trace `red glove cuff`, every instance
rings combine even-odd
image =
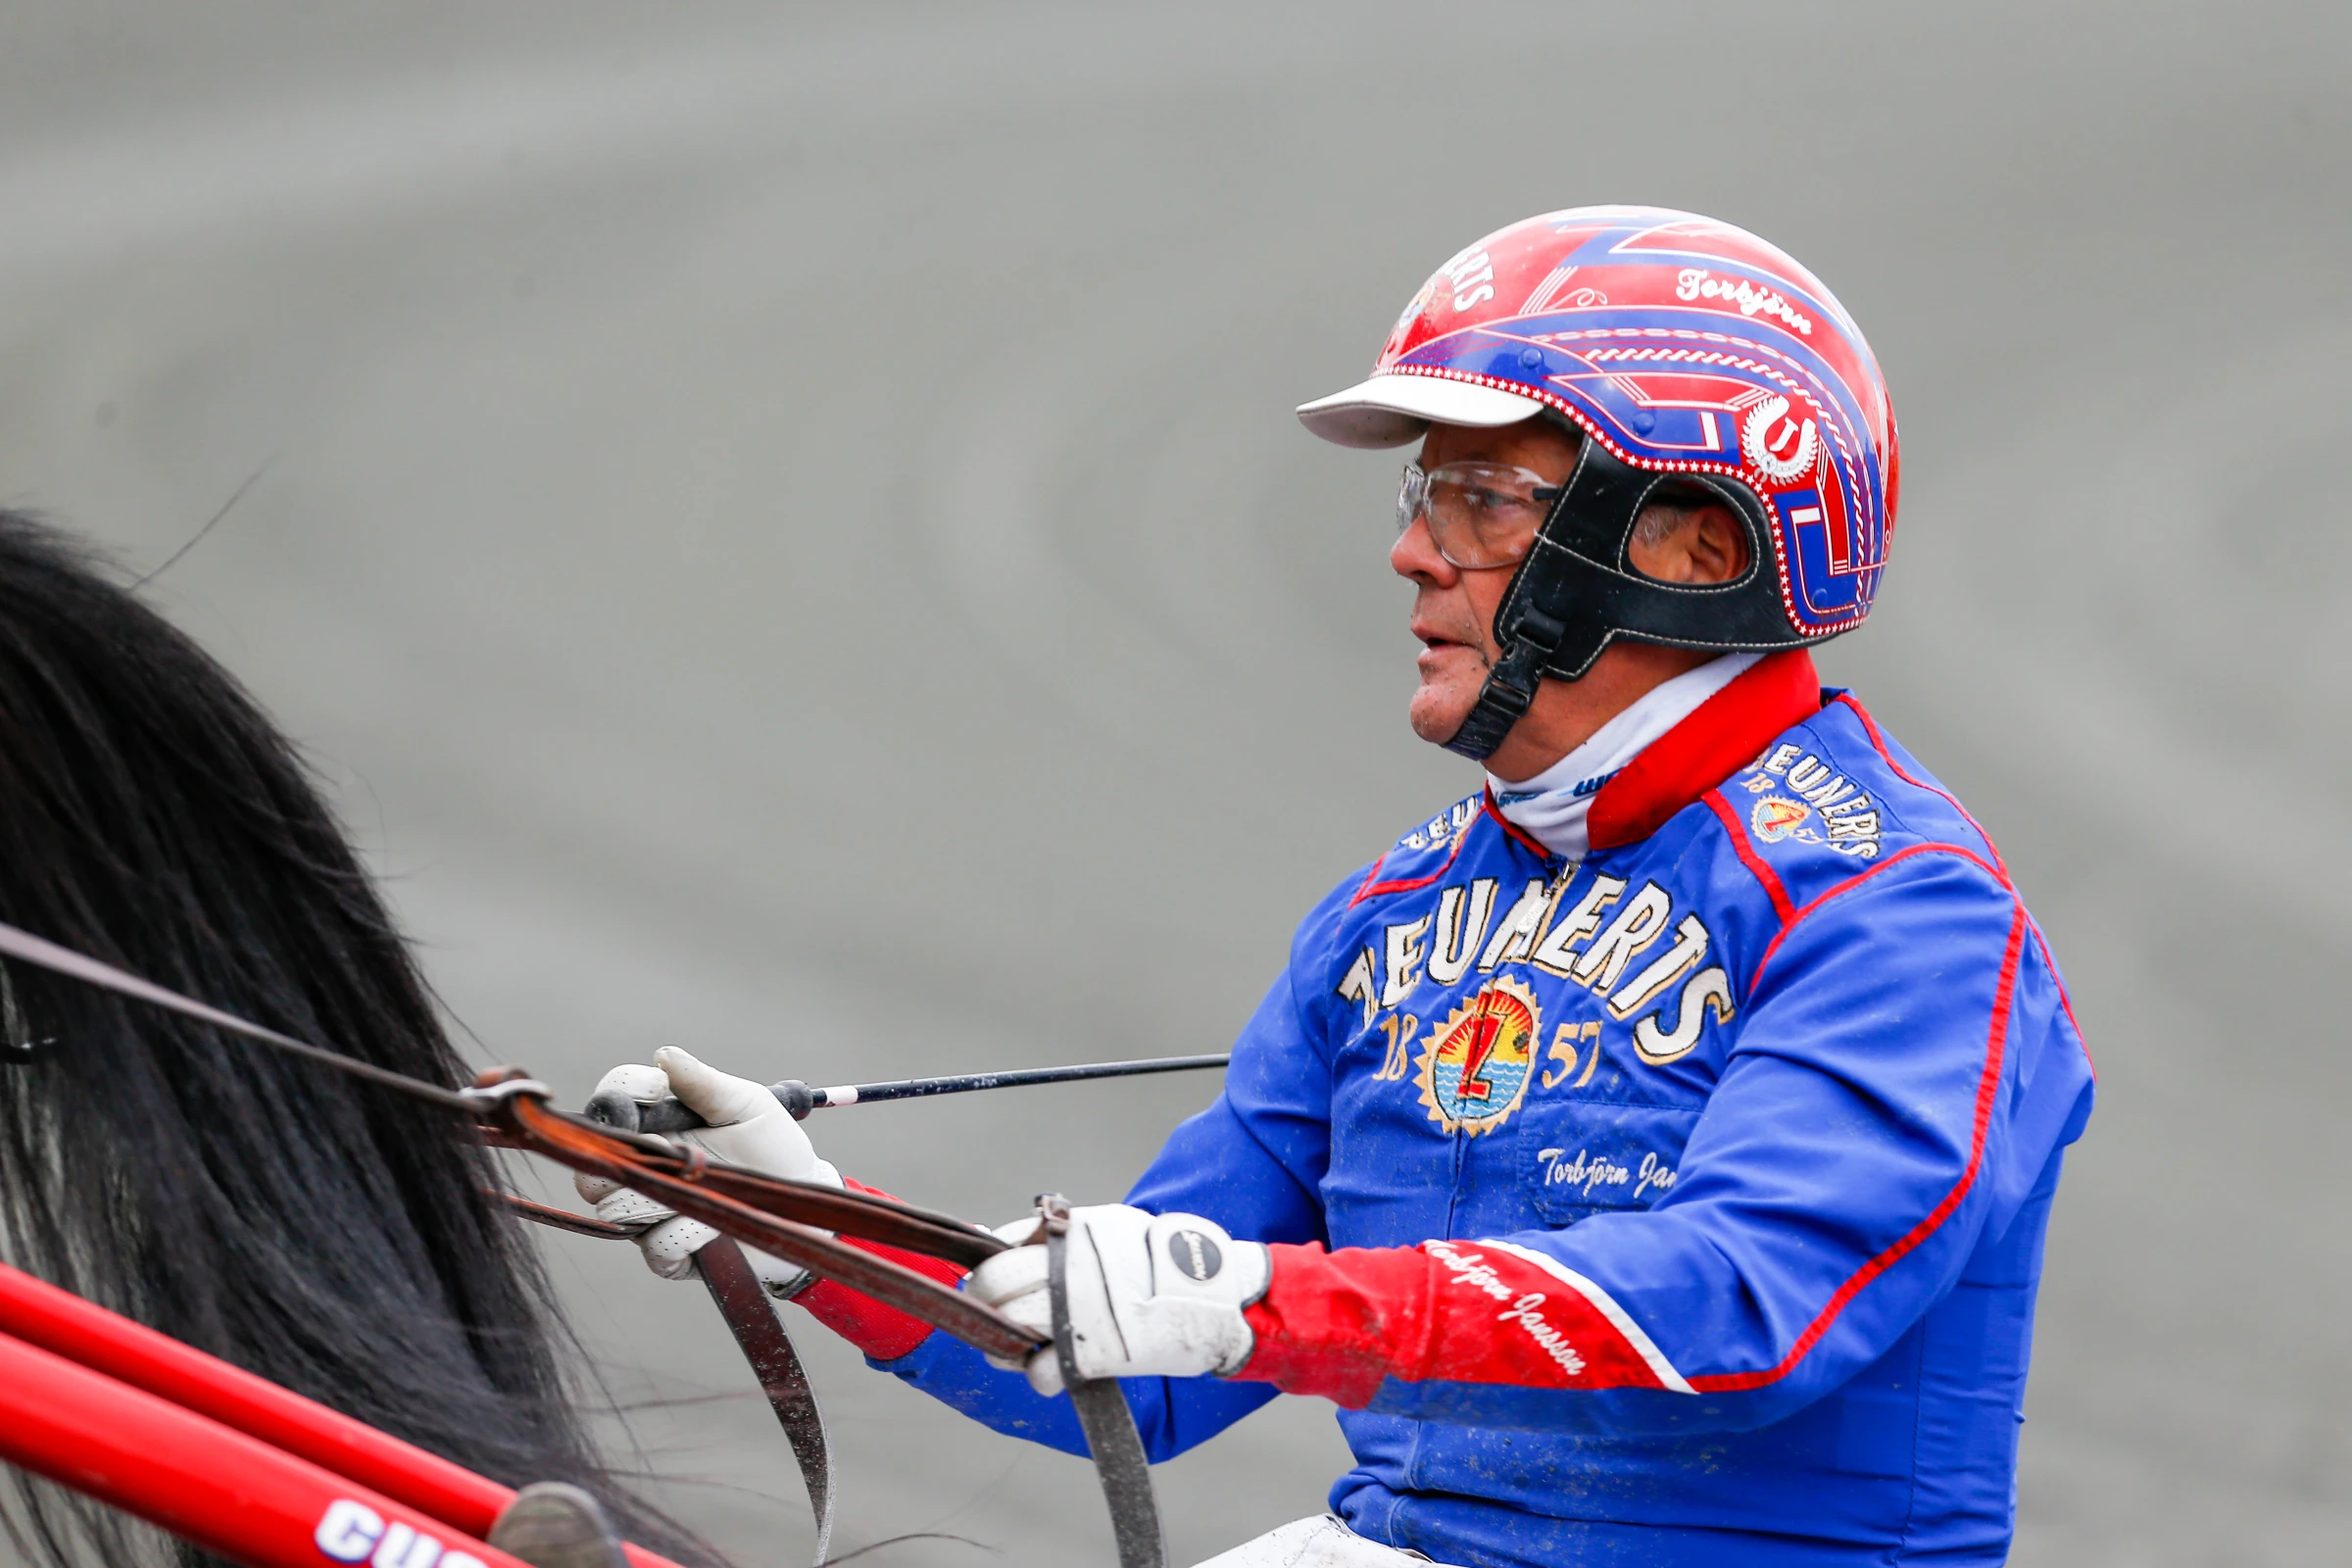
[[[910,1352],[934,1332],[932,1326],[835,1281],[819,1279],[791,1298],[874,1360],[894,1360]],[[842,1242],[953,1287],[960,1284],[967,1271],[956,1264],[869,1241],[843,1237]],[[888,1198],[893,1196],[846,1177],[843,1184],[851,1190]]]
[[[1661,1388],[1690,1393],[1690,1386],[1602,1288],[1553,1260],[1506,1241],[1431,1241],[1418,1248],[1346,1249],[1329,1253],[1320,1246],[1272,1245],[1269,1288],[1245,1314],[1256,1338],[1252,1356],[1232,1376],[1270,1382],[1289,1393],[1321,1396],[1352,1409],[1366,1406],[1388,1378],[1571,1390]]]
[[[1348,1250],[1345,1255],[1350,1267],[1339,1266],[1320,1245],[1269,1245],[1270,1280],[1264,1296],[1244,1310],[1256,1342],[1250,1359],[1230,1376],[1272,1383],[1287,1393],[1324,1396],[1349,1409],[1367,1406],[1391,1369],[1395,1303],[1417,1289],[1426,1291],[1425,1259],[1411,1250]]]

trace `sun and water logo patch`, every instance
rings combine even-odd
[[[1477,1136],[1501,1126],[1521,1104],[1532,1070],[1539,1030],[1539,1007],[1531,989],[1514,978],[1499,978],[1490,982],[1427,1035],[1416,1066],[1422,1102],[1445,1132]]]

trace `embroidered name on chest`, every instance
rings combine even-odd
[[[1695,1050],[1708,1017],[1727,1024],[1734,1012],[1730,979],[1722,964],[1707,964],[1713,937],[1696,913],[1678,914],[1672,895],[1659,884],[1593,874],[1580,888],[1572,871],[1551,884],[1532,877],[1505,906],[1499,880],[1485,877],[1443,889],[1432,911],[1380,929],[1379,943],[1362,947],[1335,990],[1360,1007],[1367,1030],[1381,1011],[1398,1007],[1426,983],[1452,989],[1472,975],[1522,966],[1570,981],[1599,998],[1609,1018],[1631,1023],[1635,1053],[1644,1063],[1667,1064]],[[1417,1075],[1430,1115],[1447,1131],[1483,1132],[1500,1123],[1520,1102],[1543,1030],[1537,996],[1523,981],[1505,976],[1491,980],[1426,1033]],[[1383,1077],[1402,1077],[1402,1041],[1393,1038]],[[1571,1022],[1560,1029],[1581,1034],[1584,1027]]]

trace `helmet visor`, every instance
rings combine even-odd
[[[1543,412],[1545,405],[1532,398],[1480,384],[1417,374],[1382,373],[1336,394],[1298,407],[1298,416],[1313,434],[1337,444],[1361,449],[1391,448],[1416,441],[1433,422],[1486,428],[1515,423]]]

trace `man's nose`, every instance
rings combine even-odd
[[[1391,550],[1391,566],[1397,574],[1410,580],[1449,587],[1459,576],[1459,569],[1445,558],[1436,545],[1424,516],[1417,516],[1397,538]]]

